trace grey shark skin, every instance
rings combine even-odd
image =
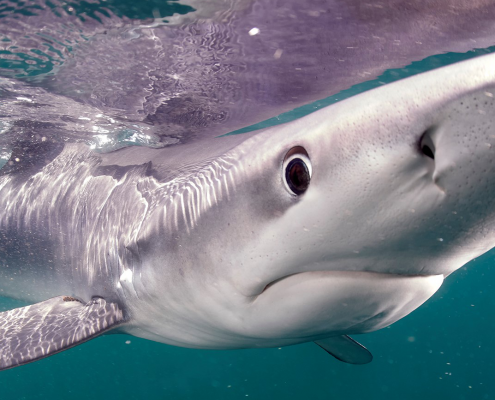
[[[314,341],[339,359],[353,363],[370,362],[371,354],[347,336],[381,329],[404,317],[433,295],[448,274],[495,246],[495,175],[493,171],[495,132],[495,55],[489,55],[419,75],[354,97],[293,122],[256,133],[207,140],[173,148],[155,149],[133,147],[106,154],[94,153],[83,144],[68,144],[51,158],[11,160],[19,167],[0,176],[0,246],[0,293],[37,304],[0,314],[0,367],[8,368],[41,358],[77,344],[113,328],[129,334],[174,345],[196,348],[223,349],[281,346]]]

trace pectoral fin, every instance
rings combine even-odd
[[[373,357],[371,353],[363,346],[348,336],[344,335],[345,336],[337,336],[314,342],[331,355],[341,361],[352,364],[366,364],[372,361]]]
[[[51,355],[82,343],[113,328],[125,321],[124,314],[116,303],[110,303],[101,298],[95,298],[85,304],[76,299],[69,296],[59,296],[36,304],[0,313],[0,370],[6,369],[31,362]]]

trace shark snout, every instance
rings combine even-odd
[[[421,140],[420,146],[423,153],[430,160],[433,182],[442,190],[451,196],[457,196],[460,202],[462,196],[467,199],[475,200],[475,193],[482,188],[485,198],[487,189],[495,195],[495,185],[493,161],[495,157],[495,106],[491,92],[485,89],[480,93],[471,94],[448,106],[447,110],[443,112],[439,123],[426,131]]]

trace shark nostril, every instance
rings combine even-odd
[[[423,145],[421,149],[423,154],[432,159],[434,159],[434,154],[432,149],[427,145]]]
[[[420,140],[419,145],[420,150],[422,154],[432,159],[433,161],[435,158],[435,146],[431,136],[429,130],[426,130],[423,134]]]

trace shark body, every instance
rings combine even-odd
[[[0,313],[0,368],[9,368],[42,358],[78,344],[111,330],[179,346],[218,349],[282,346],[314,341],[339,359],[356,364],[372,361],[370,353],[347,336],[382,329],[407,315],[434,294],[446,276],[495,246],[495,176],[493,169],[495,134],[495,56],[490,55],[429,72],[361,94],[296,121],[249,134],[209,139],[172,148],[156,149],[133,147],[106,154],[96,153],[83,144],[47,145],[42,157],[27,152],[4,167],[0,179],[0,244],[0,288],[2,295],[26,300],[34,305]]]

